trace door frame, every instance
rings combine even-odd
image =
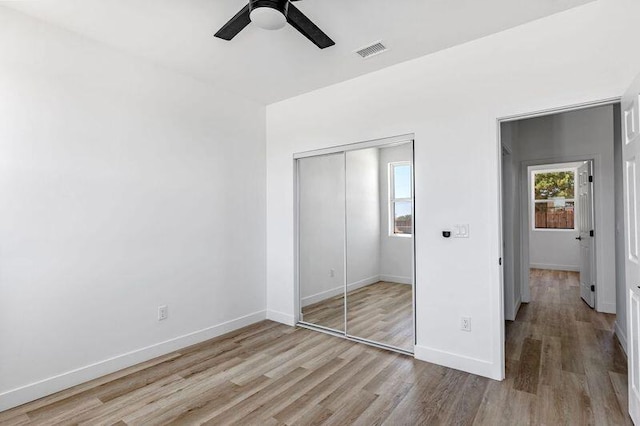
[[[503,187],[502,164],[502,152],[503,146],[502,141],[501,124],[526,119],[547,116],[561,113],[581,110],[601,106],[612,105],[621,102],[622,98],[621,96],[599,99],[595,99],[591,101],[548,108],[540,110],[497,117],[495,121],[496,131],[496,139],[495,150],[498,172],[498,225],[499,269],[499,298],[498,302],[500,319],[499,327],[500,327],[501,350],[499,358],[502,366],[502,378],[506,377],[505,336],[504,284],[504,278],[502,260],[504,257],[503,246],[504,248],[503,224]]]
[[[531,301],[529,276],[530,262],[530,229],[531,225],[530,208],[529,202],[530,202],[529,174],[528,167],[537,166],[549,165],[557,163],[572,163],[586,161],[592,161],[593,167],[593,173],[595,177],[593,192],[595,211],[597,208],[599,199],[597,194],[601,193],[602,180],[598,178],[601,167],[601,156],[597,154],[588,155],[557,157],[546,159],[524,161],[520,163],[520,183],[519,194],[528,194],[520,198],[520,215],[519,219],[520,229],[520,271],[518,271],[521,285],[521,303],[527,303]],[[596,311],[598,307],[597,299],[598,287],[598,283],[603,282],[598,277],[598,271],[602,272],[602,268],[598,268],[598,261],[603,257],[598,255],[604,248],[602,245],[602,240],[598,238],[598,215],[594,211],[594,226],[595,250],[594,257],[596,263],[594,269],[596,272]]]

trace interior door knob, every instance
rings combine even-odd
[[[583,237],[579,236],[574,239],[578,240],[582,240],[582,238]]]

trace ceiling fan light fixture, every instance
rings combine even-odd
[[[332,46],[336,43],[319,28],[305,15],[290,2],[299,0],[249,0],[249,3],[245,5],[242,9],[216,32],[214,36],[220,39],[230,41],[252,22],[259,27],[272,30],[281,28],[288,23],[296,30],[321,49]]]
[[[282,28],[287,24],[286,11],[287,13],[288,0],[251,0],[250,5],[251,5],[250,18],[251,22],[262,29],[271,30],[277,30]]]

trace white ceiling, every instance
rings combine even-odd
[[[281,100],[494,33],[592,1],[588,0],[303,0],[295,4],[336,42],[336,46],[320,50],[289,26],[279,31],[266,31],[250,25],[230,42],[214,38],[212,34],[246,4],[247,0],[24,0],[0,2],[2,4],[169,68],[221,86],[239,94],[266,104]],[[353,51],[380,39],[391,49],[384,54],[364,60]]]

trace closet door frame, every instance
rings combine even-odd
[[[293,154],[294,186],[294,319],[296,326],[302,327],[377,347],[413,356],[414,352],[377,342],[348,335],[347,324],[347,265],[346,210],[345,214],[345,228],[343,258],[344,272],[343,287],[344,309],[344,331],[339,331],[303,321],[301,317],[302,309],[300,283],[299,251],[300,245],[300,205],[299,164],[298,160],[306,158],[343,153],[345,172],[346,177],[346,152],[370,148],[387,147],[408,143],[412,143],[412,147],[415,152],[415,135],[413,133],[367,141],[296,153]],[[415,255],[416,251],[415,224],[415,155],[413,155],[412,162],[412,233],[412,303],[413,343],[416,344],[416,274]],[[347,195],[345,190],[345,199]]]

